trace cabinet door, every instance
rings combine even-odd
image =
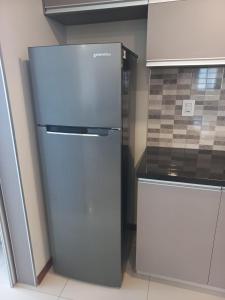
[[[137,228],[137,271],[140,273],[189,281],[207,285],[215,230],[219,206],[221,191],[219,188],[212,189],[201,187],[186,185],[173,185],[159,184],[152,181],[148,183],[144,182],[138,182],[138,205]]]
[[[219,210],[218,220],[215,238],[212,259],[210,274],[209,280],[209,284],[213,286],[225,289],[225,190],[223,190],[221,199],[220,212]]]
[[[225,42],[224,38],[225,18],[224,19],[225,4],[225,0],[189,0],[187,1],[172,1],[157,3],[150,3],[148,12],[147,53],[147,61],[149,61],[149,65],[153,65],[154,62],[163,64],[170,64],[175,65],[180,63],[185,64],[185,61],[190,61],[194,64],[204,63],[210,63],[211,58],[219,63],[225,63]]]
[[[147,18],[148,0],[43,0],[44,9],[45,15],[56,20],[61,23],[65,25],[90,24],[89,23],[107,22],[132,19]]]

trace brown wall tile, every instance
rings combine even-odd
[[[204,67],[200,68],[182,67],[180,68],[155,68],[151,69],[150,79],[149,100],[148,126],[147,145],[152,146],[170,147],[177,148],[183,147],[191,149],[225,150],[225,67]],[[186,99],[196,99],[194,117],[182,117],[182,102]]]

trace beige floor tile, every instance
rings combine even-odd
[[[148,284],[148,280],[139,279],[132,276],[128,274],[125,274],[122,286],[120,289],[103,287],[95,285],[84,283],[78,281],[70,280],[68,281],[64,290],[61,296],[62,298],[74,300],[147,300]]]
[[[0,286],[0,299],[3,300],[57,300],[57,297],[55,296],[45,294],[29,290],[19,287],[17,287],[13,288]]]
[[[192,291],[188,289],[179,288],[171,285],[159,283],[158,282],[150,281],[148,296],[148,300],[224,300],[224,298],[200,292]]]
[[[24,285],[19,284],[18,286],[28,289],[44,293],[57,296],[61,296],[60,295],[66,284],[67,280],[68,279],[64,277],[57,274],[53,272],[49,272],[45,277],[41,284],[37,287],[35,287]]]

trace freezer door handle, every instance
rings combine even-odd
[[[116,132],[120,131],[120,128],[103,128],[83,127],[77,127],[63,126],[47,125],[46,128],[46,133],[49,134],[57,135],[72,136],[92,137],[102,137],[111,135],[115,133]]]
[[[97,137],[101,135],[96,134],[87,134],[71,133],[55,132],[47,131],[47,134],[59,135],[70,136],[80,136],[93,137]]]

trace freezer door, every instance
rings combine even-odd
[[[113,44],[98,44],[39,47],[29,49],[30,65],[34,98],[37,124],[45,125],[49,124],[73,126],[108,127],[121,127],[121,44],[115,43]]]
[[[98,135],[94,133],[85,134],[60,132],[48,131],[44,128],[38,128],[45,194],[48,216],[52,255],[55,269],[58,273],[84,281],[118,287],[121,283],[121,159],[121,132],[109,130],[109,134]]]

